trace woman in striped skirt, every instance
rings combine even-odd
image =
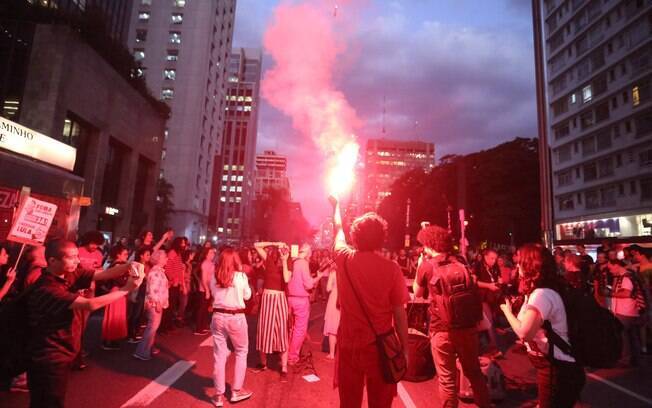
[[[267,369],[267,354],[278,352],[281,353],[281,381],[287,381],[288,346],[288,306],[285,292],[286,284],[290,279],[291,273],[288,267],[289,249],[285,243],[260,242],[255,244],[255,248],[265,262],[264,283],[257,328],[257,338],[256,347],[260,354],[261,363],[256,368],[257,372]]]

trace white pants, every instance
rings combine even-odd
[[[230,352],[227,345],[227,339],[230,339],[234,347],[235,359],[234,378],[232,386],[232,390],[240,390],[243,385],[245,377],[247,365],[248,345],[248,327],[245,315],[242,313],[233,315],[219,312],[213,313],[211,325],[213,340],[214,368],[213,377],[217,395],[225,394],[225,368],[227,358]]]

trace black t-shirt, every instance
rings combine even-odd
[[[28,349],[33,362],[71,363],[80,348],[81,333],[79,324],[74,324],[74,314],[70,306],[79,296],[78,291],[89,288],[93,279],[94,271],[79,268],[74,272],[63,277],[56,276],[44,270],[40,278],[35,282],[35,286],[28,299],[28,319],[30,331]]]

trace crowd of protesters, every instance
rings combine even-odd
[[[18,373],[9,385],[13,391],[30,391],[31,407],[63,407],[69,370],[87,368],[83,337],[92,311],[102,308],[101,348],[109,352],[132,347],[134,359],[149,361],[160,352],[156,345],[157,334],[174,335],[182,327],[190,327],[195,335],[213,334],[215,406],[225,405],[225,369],[229,341],[236,357],[230,402],[248,400],[253,394],[244,387],[249,340],[246,314],[257,315],[255,346],[261,362],[251,370],[256,373],[268,370],[268,355],[280,355],[279,381],[288,382],[288,367],[300,362],[312,305],[317,300],[326,302],[323,334],[328,340],[328,359],[338,359],[335,380],[342,406],[359,407],[365,384],[370,406],[388,407],[396,394],[396,385],[384,380],[375,338],[393,328],[407,353],[407,317],[404,304],[421,297],[436,303],[438,281],[446,268],[468,273],[478,296],[478,317],[471,326],[453,323],[434,306],[429,313],[432,355],[437,367],[440,399],[453,406],[457,405],[457,358],[473,388],[476,405],[490,406],[488,390],[478,362],[481,353],[493,359],[503,358],[505,334],[514,333],[538,371],[540,406],[570,406],[578,400],[585,381],[583,368],[569,355],[555,349],[554,359],[546,357],[543,321],[552,321],[552,328],[568,341],[566,313],[556,285],[568,285],[590,294],[603,306],[611,310],[624,327],[625,343],[622,365],[639,366],[646,351],[650,321],[649,295],[652,288],[652,250],[635,245],[619,248],[605,239],[594,260],[581,244],[574,248],[556,248],[551,252],[537,244],[526,245],[517,250],[496,250],[489,247],[468,251],[466,258],[453,254],[449,233],[439,226],[425,227],[419,234],[420,247],[391,252],[383,248],[387,225],[377,214],[368,214],[353,221],[347,243],[335,202],[336,243],[333,249],[314,250],[306,243],[293,250],[284,242],[259,242],[250,247],[216,246],[209,241],[197,246],[169,231],[156,240],[150,230],[132,241],[124,237],[111,245],[98,230],[83,234],[78,243],[56,240],[39,247],[28,247],[17,267],[12,260],[17,248],[0,244],[0,300],[5,304],[28,293],[24,318],[29,324],[27,373]],[[143,275],[133,274],[136,265],[142,265]]]

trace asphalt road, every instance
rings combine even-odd
[[[159,337],[158,344],[162,353],[151,361],[143,362],[130,357],[135,345],[125,344],[120,351],[109,352],[99,349],[100,314],[92,317],[87,347],[91,353],[88,359],[89,366],[86,370],[71,373],[66,406],[72,408],[116,408],[126,406],[175,407],[209,407],[212,393],[212,345],[210,336],[194,336],[189,328],[179,329],[171,334]],[[313,307],[309,337],[304,349],[313,356],[290,370],[289,382],[279,382],[278,359],[270,359],[271,370],[261,373],[247,372],[245,386],[255,392],[252,399],[236,404],[241,407],[308,407],[313,408],[338,406],[338,396],[332,385],[334,365],[321,350],[324,303],[315,303]],[[647,366],[633,370],[613,369],[591,373],[583,393],[581,406],[602,407],[652,407],[652,359],[648,357]],[[497,404],[501,407],[536,407],[536,388],[533,369],[525,356],[512,347],[507,352],[505,358],[497,361],[505,373],[507,388],[507,398]],[[394,402],[393,407],[439,407],[435,379],[419,383],[402,382],[399,387],[399,395]],[[28,395],[22,393],[0,393],[0,407],[28,407]],[[250,349],[254,348],[255,320],[250,317]],[[232,377],[233,360],[229,359],[227,370],[227,383]],[[257,354],[252,351],[249,355],[249,366],[257,364]],[[320,381],[308,382],[302,376],[314,373]]]

